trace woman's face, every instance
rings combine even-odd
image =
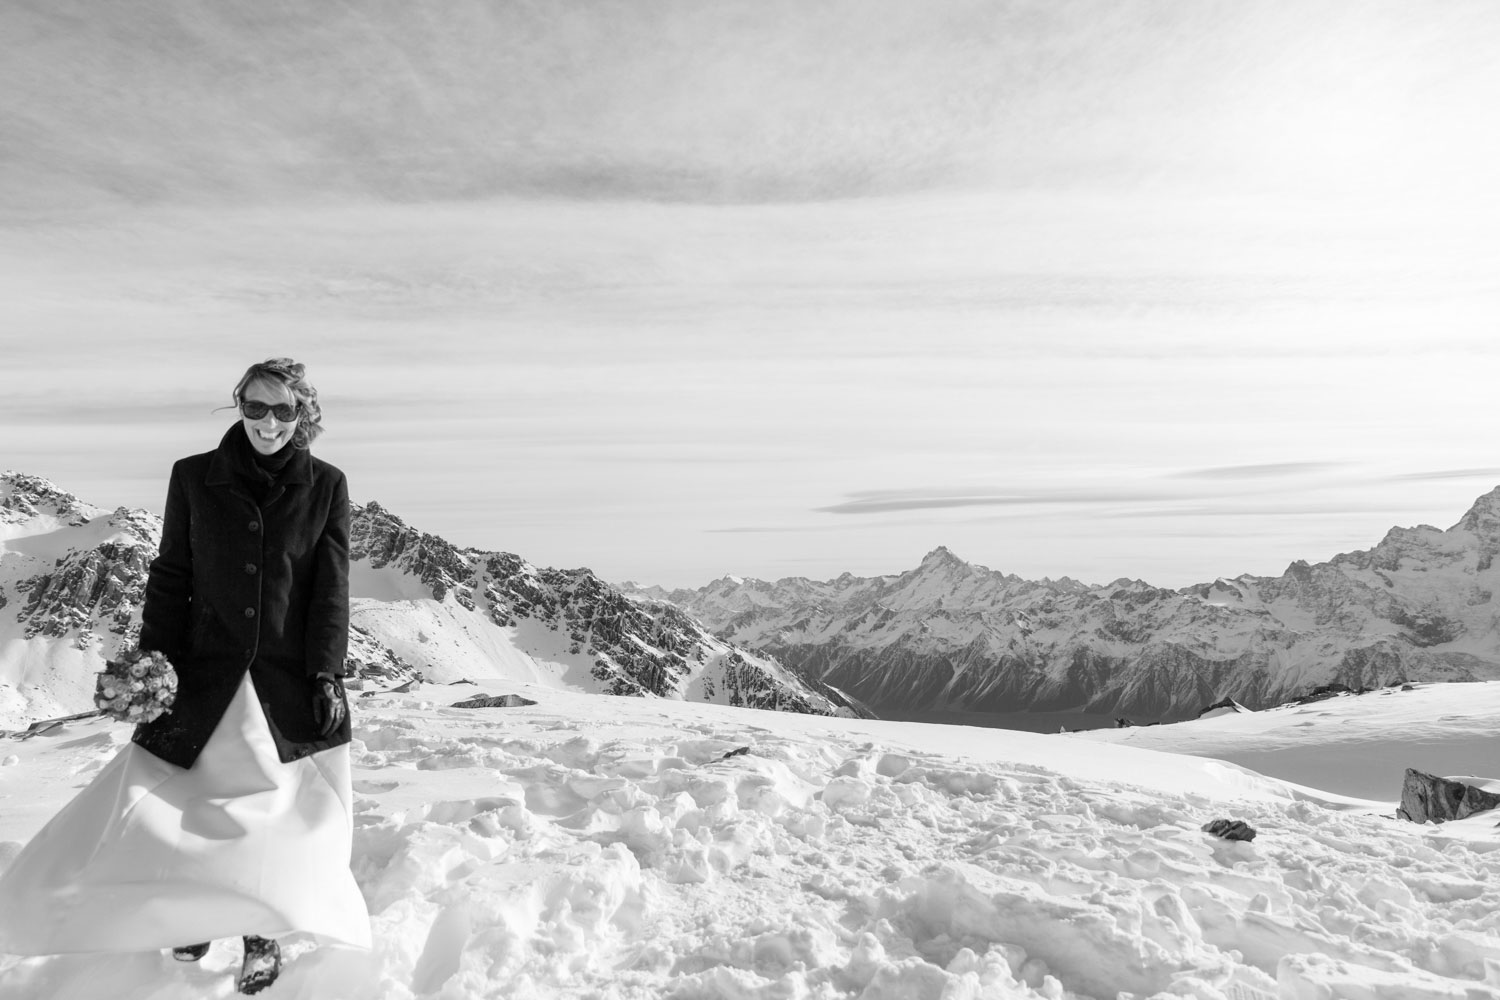
[[[256,380],[248,384],[241,393],[241,417],[246,434],[256,451],[265,455],[274,454],[290,442],[299,422],[296,417],[289,421],[279,420],[273,411],[269,410],[259,419],[252,419],[243,413],[243,404],[249,402],[263,403],[268,406],[283,405],[290,406],[294,411],[298,408],[296,398],[286,386]]]

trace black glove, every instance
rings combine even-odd
[[[320,726],[320,735],[325,739],[331,737],[339,728],[345,719],[347,711],[340,680],[336,677],[320,675],[315,682],[314,698],[313,705],[315,722]]]

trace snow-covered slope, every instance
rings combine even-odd
[[[1500,719],[1500,681],[1463,684],[1415,684],[1359,694],[1345,694],[1303,704],[1291,704],[1261,711],[1216,713],[1176,724],[1096,730],[1069,734],[1089,741],[1213,757],[1272,774],[1294,772],[1316,787],[1367,798],[1392,798],[1399,794],[1405,769],[1411,767],[1433,774],[1500,774],[1500,745],[1492,718]],[[1307,753],[1308,733],[1317,732],[1316,754]]]
[[[376,503],[354,508],[351,535],[353,622],[433,680],[450,681],[465,677],[506,677],[570,689],[621,695],[647,695],[820,714],[855,711],[838,692],[802,678],[775,660],[713,637],[707,629],[672,603],[627,597],[586,569],[539,569],[514,554],[457,548],[439,537],[415,530]]]
[[[838,692],[802,678],[773,659],[718,639],[672,604],[627,598],[586,570],[537,569],[515,555],[463,549],[412,528],[374,502],[351,510],[351,670],[369,685],[390,687],[422,674],[433,680],[486,677],[525,680],[584,691],[656,696],[820,713],[857,711]],[[92,708],[93,675],[119,647],[135,642],[147,569],[160,541],[160,518],[141,510],[105,511],[84,503],[44,479],[7,471],[0,479],[0,730]]]
[[[283,940],[288,968],[268,996],[283,1000],[584,1000],[1417,1000],[1500,1000],[1500,835],[1493,812],[1442,826],[1417,826],[1391,817],[1398,785],[1372,803],[1311,789],[1302,770],[1351,719],[1368,718],[1394,748],[1445,736],[1405,727],[1421,715],[1452,719],[1451,732],[1482,731],[1500,745],[1500,684],[1445,685],[1378,696],[1366,706],[1283,729],[1290,754],[1271,778],[1227,763],[1068,736],[789,714],[653,699],[607,698],[530,684],[479,681],[477,691],[535,698],[530,708],[468,710],[448,707],[477,688],[426,685],[407,695],[379,694],[355,702],[355,873],[373,915],[374,951],[319,948],[297,934]],[[0,956],[0,1000],[228,1000],[239,944],[218,941],[201,965],[179,965],[162,953],[22,959]],[[94,718],[30,740],[0,740],[0,865],[124,743],[129,728]],[[1244,819],[1259,832],[1252,843],[1219,841],[1199,828],[1217,818]],[[1241,716],[1193,724],[1205,735]]]
[[[1092,587],[1069,579],[1030,581],[964,562],[945,548],[937,548],[909,573],[874,578],[842,577],[822,583],[794,577],[772,582],[727,577],[696,591],[644,588],[633,592],[677,602],[727,639],[771,654],[850,693],[875,709],[1005,711],[1079,708],[1147,718],[1186,718],[1225,696],[1254,708],[1277,704],[1313,686],[1335,682],[1368,689],[1399,681],[1475,680],[1500,678],[1500,566],[1500,493],[1499,489],[1483,496],[1452,528],[1393,528],[1377,546],[1314,565],[1295,561],[1279,578],[1246,575],[1173,591],[1130,580]]]

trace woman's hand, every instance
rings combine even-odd
[[[319,674],[315,683],[314,700],[314,717],[320,728],[320,735],[325,739],[331,737],[339,728],[346,716],[346,711],[341,682],[337,676],[330,674]]]

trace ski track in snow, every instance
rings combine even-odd
[[[668,702],[588,696],[486,681],[485,692],[524,691],[538,706],[474,711],[438,707],[474,693],[467,685],[362,699],[356,721],[354,871],[370,905],[376,945],[370,953],[285,938],[286,970],[267,1000],[351,998],[660,998],[716,1000],[1196,997],[1202,1000],[1476,1000],[1500,997],[1500,837],[1492,814],[1439,828],[1416,826],[1349,804],[1211,780],[1218,764],[1197,760],[1206,784],[1176,791],[1141,766],[1183,759],[1119,750],[1117,781],[1050,770],[1006,747],[1086,746],[1065,737],[955,730],[974,753],[920,748],[929,726],[899,727]],[[218,941],[201,965],[181,966],[164,953],[0,959],[0,1000],[232,997],[239,943]],[[128,729],[92,719],[51,737],[0,745],[0,793],[50,800],[28,820],[33,830],[118,750]],[[1199,829],[1221,815],[1246,820],[1260,832],[1253,844],[1217,840]],[[0,867],[20,848],[0,842]]]

